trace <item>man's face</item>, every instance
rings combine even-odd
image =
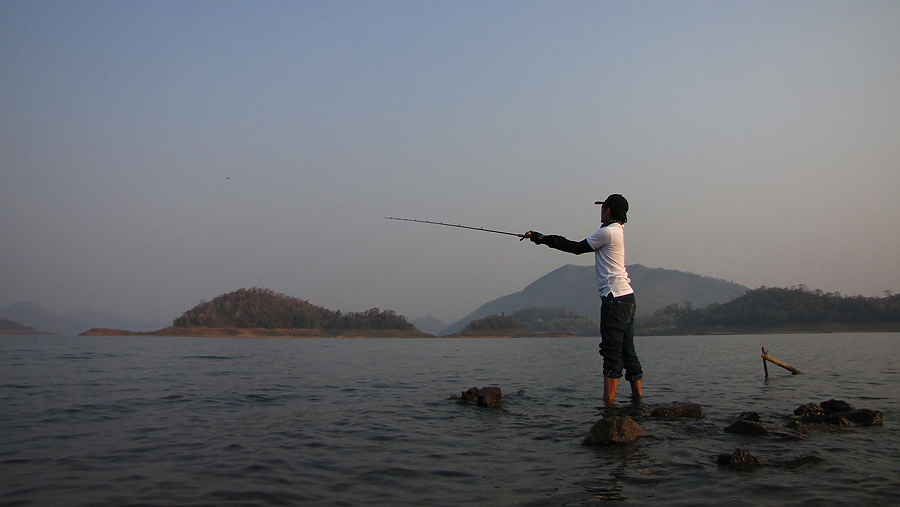
[[[605,222],[611,219],[611,211],[606,205],[602,205],[601,208],[601,222]]]

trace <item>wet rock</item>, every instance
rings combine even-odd
[[[748,435],[768,436],[770,433],[769,429],[759,421],[753,421],[742,419],[737,419],[728,426],[724,428],[725,432],[737,434]]]
[[[824,461],[823,459],[816,456],[811,455],[797,458],[790,460],[777,463],[776,466],[778,466],[790,469],[795,469],[804,466],[812,465],[820,463]]]
[[[883,426],[883,413],[879,411],[867,409],[857,409],[849,411],[838,413],[826,416],[824,422],[828,424],[831,424],[843,427],[856,426]]]
[[[849,431],[844,427],[831,424],[826,424],[823,422],[806,422],[802,420],[792,420],[785,425],[785,427],[804,434],[813,433],[840,434]]]
[[[588,435],[581,444],[588,445],[594,446],[620,444],[633,442],[640,436],[644,434],[643,428],[629,416],[625,415],[623,416],[608,416],[596,422],[592,427]]]
[[[787,439],[806,439],[804,434],[789,428],[783,428],[773,424],[762,422],[759,418],[758,414],[754,412],[744,412],[728,426],[724,428],[725,432],[742,435],[771,437]]]
[[[753,468],[763,466],[762,461],[755,457],[745,450],[739,448],[730,454],[721,454],[717,459],[717,464],[740,468]]]
[[[855,426],[883,426],[883,412],[867,409],[856,409],[846,401],[831,399],[820,404],[808,403],[795,409],[794,414],[799,418],[790,422],[785,426],[803,431],[812,431],[835,432],[828,430],[825,426],[840,427],[844,428]]]
[[[724,453],[718,456],[717,460],[717,464],[732,467],[739,469],[751,469],[767,465],[766,463],[742,449],[738,448],[733,453],[729,454]],[[789,469],[796,469],[801,467],[815,465],[823,462],[823,459],[814,455],[810,455],[768,464],[769,466],[778,467]]]
[[[793,410],[794,415],[807,420],[813,420],[822,418],[825,414],[824,410],[818,405],[814,403],[807,403]]]
[[[452,396],[449,398],[453,400],[471,402],[483,407],[494,408],[501,406],[502,393],[500,387],[486,387],[482,388],[472,387],[467,390],[462,392],[460,397]]]
[[[848,403],[848,402],[840,400],[831,399],[823,402],[820,405],[826,416],[835,414],[839,413],[848,412],[855,410],[853,406]]]
[[[502,395],[500,387],[484,387],[478,391],[476,399],[477,405],[491,408],[500,407]]]
[[[738,415],[735,419],[735,421],[742,420],[760,422],[761,418],[757,412],[751,411],[746,411]]]
[[[649,416],[668,419],[685,418],[703,419],[705,415],[701,406],[694,403],[671,403],[671,404],[658,407],[652,410]]]

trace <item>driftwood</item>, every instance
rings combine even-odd
[[[764,347],[762,347],[762,356],[765,374],[765,378],[768,378],[768,370],[766,362],[770,362],[783,368],[788,370],[793,374],[802,374],[803,372],[798,369],[791,366],[777,359],[770,356],[769,355]]]

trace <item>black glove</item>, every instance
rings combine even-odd
[[[528,231],[525,236],[530,239],[533,243],[538,244],[543,244],[544,235],[536,231]]]

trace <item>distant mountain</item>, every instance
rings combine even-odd
[[[166,323],[154,322],[117,315],[104,314],[88,308],[80,308],[60,314],[55,313],[31,302],[19,302],[0,309],[0,315],[10,319],[35,328],[41,331],[65,335],[76,335],[92,328],[107,328],[130,329],[142,331],[147,331],[163,327]]]
[[[6,318],[4,317],[0,317],[0,334],[39,334],[39,332],[34,328]]]
[[[534,281],[521,291],[498,298],[483,305],[470,314],[441,331],[439,335],[447,335],[461,331],[471,321],[491,315],[510,314],[522,309],[536,307],[569,309],[577,313],[594,318],[599,314],[599,303],[594,266],[582,266],[569,264],[559,268]],[[673,303],[681,304],[690,303],[693,308],[701,308],[713,303],[723,303],[734,299],[748,292],[749,288],[736,283],[680,271],[646,267],[638,263],[627,267],[632,286],[637,297],[637,315],[650,314]]]
[[[414,326],[421,331],[431,334],[437,335],[449,325],[430,314],[426,316],[418,318],[411,321]]]

